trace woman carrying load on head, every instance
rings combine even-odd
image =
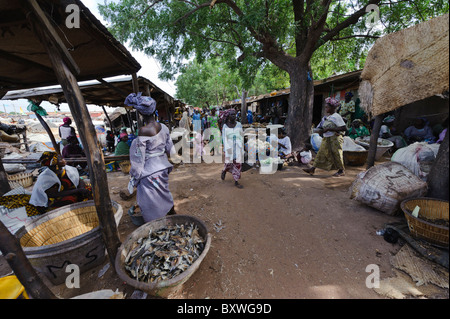
[[[0,205],[13,209],[24,206],[29,217],[38,215],[63,206],[91,199],[93,199],[91,186],[87,185],[80,179],[78,171],[75,167],[68,166],[62,157],[58,156],[57,152],[44,152],[38,161],[42,166],[47,167],[38,177],[32,191],[31,195],[20,194],[0,197]]]
[[[336,112],[336,108],[339,106],[339,102],[330,97],[325,100],[326,103],[325,110],[328,115],[322,118],[322,119],[316,130],[323,134],[323,139],[319,150],[314,160],[312,167],[303,170],[313,176],[316,168],[327,170],[332,170],[337,169],[338,171],[332,176],[341,176],[345,175],[344,171],[343,148],[343,133],[347,130],[346,125],[341,116]]]
[[[174,204],[172,195],[169,189],[169,175],[173,167],[167,158],[176,152],[167,126],[156,121],[155,115],[156,107],[156,101],[150,97],[132,93],[125,99],[125,105],[132,106],[143,116],[145,126],[141,127],[137,138],[133,140],[130,149],[130,157],[131,167],[130,172],[131,180],[129,186],[130,193],[132,193],[132,187],[137,186],[137,203],[140,209],[145,222],[146,222],[169,215],[174,214]]]
[[[227,172],[231,173],[235,182],[235,186],[239,188],[244,188],[238,181],[241,176],[242,165],[244,158],[244,137],[241,123],[237,122],[236,117],[236,111],[233,109],[229,109],[224,118],[224,122],[222,130],[223,144],[223,148],[225,156],[225,164],[221,174],[221,179],[224,180]]]

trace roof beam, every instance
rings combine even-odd
[[[78,66],[70,54],[59,36],[51,23],[48,19],[45,13],[41,8],[36,0],[22,0],[24,7],[33,13],[39,25],[41,25],[45,30],[48,38],[53,44],[56,49],[61,55],[64,61],[69,69],[74,75],[80,75],[80,70]],[[27,12],[26,14],[29,20],[30,19]],[[30,24],[34,27],[36,26],[33,23]]]
[[[41,64],[29,60],[15,55],[4,51],[0,50],[0,58],[3,58],[12,62],[25,65],[25,66],[37,68],[45,72],[53,74],[53,70],[50,68]]]

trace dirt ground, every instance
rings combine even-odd
[[[317,170],[315,176],[310,176],[302,171],[302,167],[296,165],[286,167],[272,175],[264,175],[254,168],[242,173],[241,183],[244,189],[237,189],[228,173],[224,182],[220,178],[222,164],[203,164],[183,164],[175,168],[170,175],[170,188],[174,197],[176,213],[195,216],[204,221],[212,236],[211,247],[200,267],[183,286],[181,291],[170,298],[201,299],[205,298],[218,299],[381,299],[389,298],[366,286],[366,266],[374,264],[379,266],[381,279],[397,276],[398,272],[390,263],[390,258],[399,251],[402,243],[390,244],[375,233],[387,223],[405,220],[403,216],[392,217],[350,199],[348,191],[356,176],[365,167],[347,167],[346,176],[332,177],[332,172]],[[120,290],[128,299],[135,289],[122,282],[106,259],[102,265],[83,274],[79,289],[68,289],[64,285],[56,286],[48,285],[59,298],[67,298],[102,289]],[[126,190],[129,177],[120,172],[110,172],[108,176],[111,198],[121,204],[124,212],[118,228],[121,240],[137,228],[126,211],[135,203],[135,198],[127,201],[122,200],[119,195],[120,190]],[[448,289],[434,289],[416,298],[448,298]],[[5,261],[0,258],[0,268],[5,269]],[[220,223],[222,228],[214,227]]]

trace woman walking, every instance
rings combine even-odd
[[[242,165],[244,157],[243,154],[244,137],[241,123],[237,122],[236,117],[236,111],[231,108],[225,118],[224,124],[222,130],[223,144],[225,156],[225,164],[221,174],[221,179],[224,180],[227,172],[231,173],[235,182],[235,186],[239,188],[244,188],[238,181],[241,176]]]
[[[345,175],[344,171],[343,148],[343,133],[347,130],[345,122],[340,115],[336,113],[336,109],[339,105],[338,101],[330,97],[325,100],[326,103],[325,110],[328,116],[323,117],[316,130],[323,133],[323,139],[319,150],[317,154],[312,167],[303,170],[313,176],[316,168],[324,169],[328,171],[337,169],[338,171],[332,176],[341,176]]]
[[[125,101],[125,105],[134,106],[139,113],[143,116],[145,125],[139,131],[138,137],[133,140],[130,149],[130,160],[131,164],[130,175],[132,178],[130,182],[131,187],[137,186],[137,203],[140,209],[145,222],[163,217],[168,214],[174,214],[174,206],[172,194],[169,189],[169,175],[173,167],[167,158],[174,149],[169,130],[167,126],[156,121],[155,115],[156,107],[156,101],[150,97],[137,95],[133,93],[129,95]]]

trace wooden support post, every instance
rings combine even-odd
[[[77,75],[81,72],[74,60],[65,46],[64,43],[58,35],[57,31],[53,27],[51,23],[48,19],[44,12],[41,8],[36,0],[24,0],[27,2],[23,3],[34,13],[34,22],[39,22],[35,24],[41,25],[46,30],[48,39],[53,43],[53,49],[57,51],[61,58],[66,64],[69,69],[73,74]]]
[[[11,189],[9,182],[7,178],[7,175],[4,168],[2,160],[0,156],[0,196],[4,196],[2,195],[10,191]]]
[[[139,91],[139,85],[137,75],[138,74],[134,73],[132,75],[132,80],[133,92],[137,94]],[[137,121],[138,131],[139,133],[139,129],[143,126],[143,121],[142,116],[138,113],[140,112],[136,112]]]
[[[133,123],[132,118],[130,112],[131,111],[127,108],[125,108],[126,111],[129,124],[129,126],[132,130],[133,128]]]
[[[382,113],[381,115],[377,115],[374,120],[374,123],[371,134],[369,148],[367,162],[367,169],[372,168],[370,167],[374,166],[376,153],[377,149],[377,144],[380,130],[384,116]]]
[[[112,122],[104,106],[103,105],[101,106],[104,112],[108,122],[111,129],[111,131],[113,131],[113,127]]]
[[[0,250],[19,281],[21,282],[29,296],[35,299],[58,299],[43,282],[34,269],[24,253],[19,241],[13,234],[11,234],[4,224],[0,220]]]
[[[35,114],[39,121],[46,131],[49,136],[56,153],[59,155],[61,155],[59,144],[57,143],[55,138],[51,130],[48,125],[42,117],[42,116],[35,112]]]
[[[22,134],[23,140],[25,144],[25,148],[28,153],[30,151],[28,143],[26,127],[25,125],[24,130],[21,134]]]
[[[50,25],[34,23],[36,12],[32,11],[35,14],[29,16],[29,20],[36,34],[45,48],[49,57],[57,79],[61,86],[77,127],[87,156],[90,173],[90,178],[93,189],[94,200],[98,216],[103,239],[107,250],[110,262],[113,268],[115,267],[115,259],[119,247],[121,243],[119,238],[109,191],[105,169],[105,164],[99,141],[98,141],[95,129],[81,91],[78,85],[77,81],[70,68],[66,64],[65,60],[58,49],[52,38],[47,35],[52,32],[47,28],[52,28],[54,33],[55,31]]]

